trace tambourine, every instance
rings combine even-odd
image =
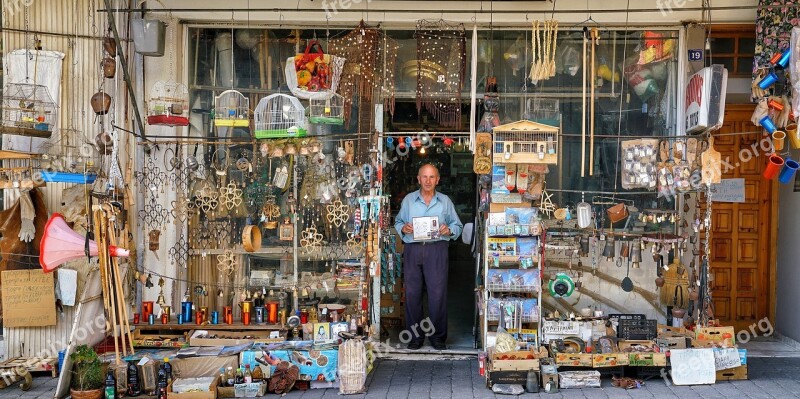
[[[242,237],[242,241],[245,251],[249,252],[253,252],[261,248],[262,235],[260,229],[255,225],[248,225],[244,227]]]

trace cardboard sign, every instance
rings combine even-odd
[[[715,361],[713,349],[709,348],[707,349],[678,349],[670,351],[670,360],[672,367],[671,376],[672,380],[675,385],[687,385],[714,384],[716,379]]]
[[[578,335],[580,332],[580,322],[560,321],[545,321],[543,324],[543,333],[547,334],[560,335]]]
[[[52,326],[56,325],[54,279],[52,273],[44,273],[40,270],[17,270],[15,271],[3,271],[0,277],[2,288],[3,321],[5,327],[33,327]]]
[[[711,190],[712,194],[711,198],[712,202],[745,203],[745,178],[734,178],[732,179],[722,179],[720,183],[716,184],[712,184]]]
[[[724,349],[714,349],[715,367],[716,371],[729,369],[741,366],[742,364],[738,349],[734,348],[728,348]]]

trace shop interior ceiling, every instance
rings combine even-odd
[[[412,25],[416,20],[441,18],[454,22],[505,25],[529,25],[533,19],[557,19],[563,24],[582,24],[589,17],[601,24],[622,24],[626,11],[637,16],[628,24],[633,26],[650,25],[679,24],[683,21],[700,21],[704,10],[711,10],[714,23],[751,22],[758,2],[754,0],[706,1],[683,1],[644,0],[633,2],[629,0],[611,0],[604,2],[602,7],[593,2],[536,0],[468,1],[447,0],[433,1],[409,0],[376,0],[360,1],[338,0],[300,0],[293,4],[255,2],[248,0],[233,0],[223,4],[209,0],[177,0],[169,2],[169,8],[165,11],[158,5],[146,5],[154,12],[171,12],[173,16],[182,20],[202,22],[248,21],[252,23],[277,23],[285,26],[313,22],[325,22],[333,26],[346,26],[363,19],[369,23],[383,23],[388,25]]]

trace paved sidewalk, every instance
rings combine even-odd
[[[568,398],[582,399],[619,398],[680,398],[684,399],[703,398],[707,399],[716,398],[789,398],[800,397],[800,358],[748,358],[750,379],[746,381],[722,382],[709,386],[679,387],[665,384],[660,378],[647,381],[644,388],[636,390],[625,390],[613,387],[609,379],[604,379],[602,388],[564,390],[556,394],[527,394],[520,396],[527,398],[540,397],[550,399]],[[477,360],[379,360],[368,381],[369,387],[367,394],[349,396],[346,398],[406,398],[410,399],[437,398],[468,399],[473,398],[510,398],[506,395],[496,395],[485,386],[485,379],[478,374]],[[16,386],[0,390],[0,398],[53,398],[57,380],[47,377],[37,377],[34,381],[34,389],[24,393]],[[294,390],[285,398],[343,398],[336,389],[317,389],[304,392]]]

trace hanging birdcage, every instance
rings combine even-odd
[[[255,137],[260,138],[301,137],[305,137],[307,133],[305,117],[305,110],[299,99],[295,97],[282,94],[272,94],[260,100],[255,110]]]
[[[344,121],[344,97],[335,93],[331,93],[331,95],[324,99],[320,99],[314,98],[310,99],[309,114],[309,122],[316,124],[323,124],[342,125]]]
[[[186,86],[180,83],[159,81],[152,86],[149,100],[147,106],[147,121],[149,125],[180,126],[187,126],[189,123],[188,100],[188,90]]]
[[[42,153],[40,165],[43,169],[65,172],[82,172],[93,168],[96,164],[97,152],[96,148],[90,144],[82,140],[83,132],[74,128],[62,128],[45,143],[41,145]]]
[[[37,137],[50,137],[56,121],[58,108],[46,87],[41,85],[22,83],[10,83],[5,86],[3,93],[3,114],[2,119],[3,133]]]
[[[559,127],[524,120],[499,126],[493,128],[493,139],[494,143],[493,162],[499,164],[557,164],[559,151]]]
[[[237,90],[228,90],[215,97],[214,125],[220,127],[249,127],[249,99]]]

